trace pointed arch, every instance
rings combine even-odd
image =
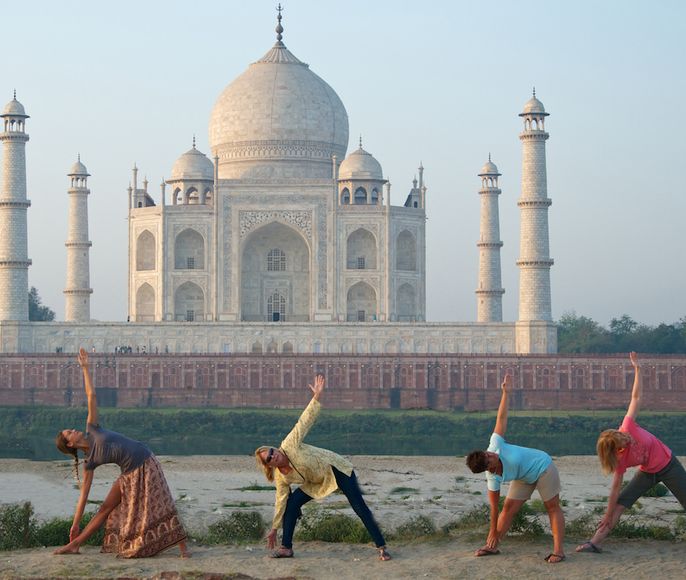
[[[417,271],[417,246],[415,236],[407,230],[403,230],[396,238],[396,270],[413,271]]]
[[[204,248],[204,240],[201,234],[192,228],[187,228],[177,235],[174,248],[175,264],[175,269],[205,269],[204,258],[205,253]]]
[[[156,264],[156,250],[155,237],[150,231],[146,229],[138,237],[136,243],[136,271],[142,271],[155,270]]]
[[[155,292],[152,286],[147,283],[143,283],[138,289],[136,293],[135,320],[138,322],[151,322],[155,320]]]
[[[349,269],[377,269],[377,245],[375,236],[368,230],[364,228],[359,228],[348,236],[347,243],[346,266]]]
[[[347,295],[346,320],[350,322],[362,322],[374,320],[377,312],[377,299],[376,292],[370,285],[365,282],[358,282],[349,288]]]
[[[359,205],[363,205],[367,204],[367,190],[363,187],[359,187],[355,190],[354,199],[354,204]]]
[[[396,306],[398,318],[399,321],[409,321],[414,320],[417,315],[416,298],[416,292],[413,286],[408,283],[404,283],[398,288],[396,298]]]
[[[204,320],[205,303],[203,290],[197,284],[190,282],[186,282],[177,288],[174,299],[174,304],[175,320],[191,322]]]

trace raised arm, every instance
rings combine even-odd
[[[319,399],[324,388],[325,382],[323,375],[316,375],[314,385],[308,385],[313,394],[313,398],[303,412],[295,426],[282,442],[282,448],[287,448],[298,447],[303,441],[305,437],[315,422],[321,409]]]
[[[497,416],[494,432],[504,438],[506,432],[509,397],[509,393],[512,386],[512,375],[508,372],[505,376],[502,385],[502,394]]]
[[[642,394],[642,382],[640,366],[636,352],[631,352],[629,356],[631,363],[634,368],[634,382],[632,390],[631,399],[626,415],[634,420],[640,409],[640,405]]]
[[[98,422],[98,416],[96,392],[93,386],[89,368],[89,360],[88,355],[85,349],[81,348],[77,359],[83,373],[85,389],[88,403],[88,412],[87,423],[96,425]]]

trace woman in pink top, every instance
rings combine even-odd
[[[576,548],[577,552],[600,552],[600,544],[607,536],[619,520],[624,510],[631,507],[636,501],[659,482],[663,482],[686,509],[686,471],[668,447],[656,437],[638,425],[635,419],[639,411],[642,393],[642,386],[640,366],[635,352],[630,352],[630,358],[635,374],[630,405],[620,428],[603,431],[597,440],[597,451],[603,470],[606,474],[614,473],[612,485],[608,499],[608,507],[593,537]],[[630,482],[620,493],[623,477],[627,468],[635,466],[639,468]]]

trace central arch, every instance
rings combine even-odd
[[[241,254],[241,277],[240,281],[241,303],[241,321],[281,321],[302,322],[311,320],[310,307],[311,281],[310,264],[310,249],[302,235],[295,229],[280,222],[271,222],[251,232],[244,242]]]

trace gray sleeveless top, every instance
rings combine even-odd
[[[116,432],[103,429],[98,425],[88,424],[86,433],[90,447],[90,453],[86,459],[85,468],[90,470],[107,463],[114,463],[120,466],[122,473],[130,472],[143,464],[152,453],[146,445],[138,441],[126,437]]]

